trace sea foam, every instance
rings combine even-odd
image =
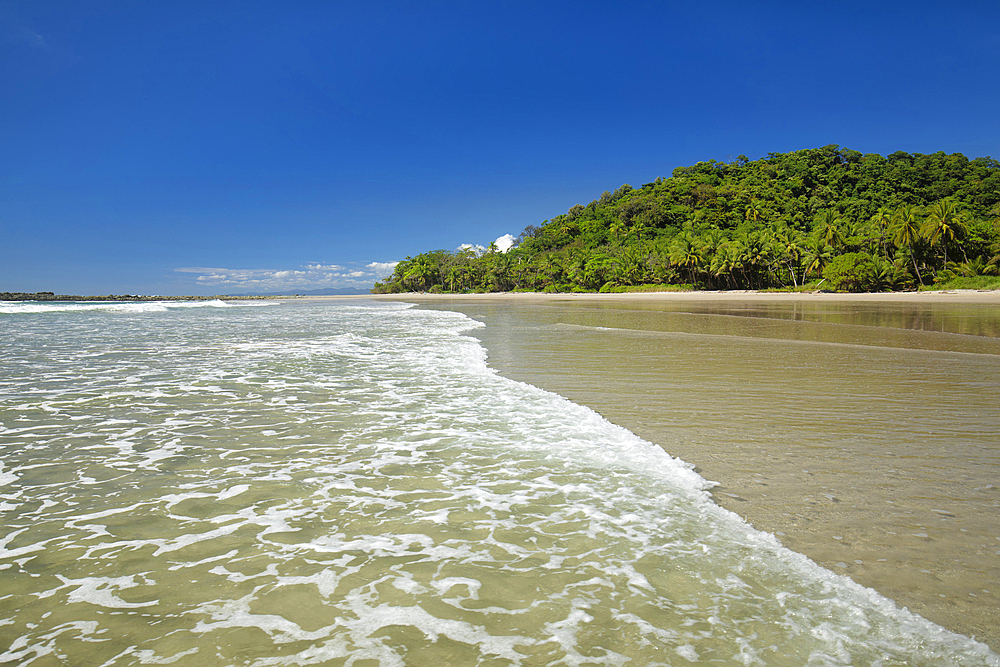
[[[503,664],[670,664],[678,659],[776,665],[999,665],[1000,660],[984,646],[914,616],[875,592],[821,568],[711,502],[708,482],[662,449],[554,394],[500,377],[488,367],[486,351],[466,332],[479,325],[460,314],[376,304],[285,304],[273,309],[190,309],[135,319],[100,310],[82,327],[75,312],[53,313],[43,327],[27,317],[6,321],[10,352],[4,360],[0,413],[3,610],[0,620],[0,660],[30,665],[54,654],[109,665],[195,660],[200,664],[297,665],[376,660],[381,664],[475,664],[489,658]]]

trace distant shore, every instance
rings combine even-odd
[[[46,302],[53,301],[57,302],[76,301],[125,302],[176,301],[242,300],[252,300],[282,298],[296,298],[294,297],[237,296],[222,295],[206,296],[176,295],[172,296],[154,295],[59,295],[49,292],[24,293],[20,292],[1,292],[0,301],[39,301]]]

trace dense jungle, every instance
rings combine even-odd
[[[1000,163],[989,157],[970,159],[959,153],[869,155],[832,145],[819,148],[772,154],[752,162],[742,155],[732,162],[709,161],[674,169],[672,175],[635,188],[627,184],[536,226],[528,225],[506,253],[497,248],[427,251],[400,261],[391,276],[374,286],[373,293],[523,291],[577,292],[679,289],[826,289],[850,291],[906,290],[937,287],[1000,288]]]

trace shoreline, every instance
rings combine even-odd
[[[113,294],[105,295],[59,295],[49,292],[34,293],[4,292],[0,294],[0,302],[56,303],[67,302],[168,302],[224,300],[233,301],[279,299],[296,297],[274,297],[227,295],[201,296],[183,295],[132,295],[128,294],[118,295]]]
[[[938,290],[926,291],[851,293],[822,291],[810,292],[766,292],[751,290],[709,290],[703,291],[674,291],[609,293],[533,292],[447,293],[414,292],[387,294],[302,295],[133,295],[129,294],[89,295],[59,295],[49,292],[24,293],[20,292],[0,292],[0,301],[62,302],[69,301],[147,302],[162,301],[195,301],[216,300],[231,301],[256,300],[305,301],[322,300],[455,301],[488,301],[541,302],[562,301],[581,302],[585,301],[616,302],[689,302],[750,301],[780,303],[800,302],[921,303],[965,303],[1000,304],[1000,290]]]
[[[829,292],[765,292],[750,290],[729,290],[725,291],[674,291],[652,292],[598,293],[497,292],[471,294],[414,292],[390,294],[348,295],[322,295],[281,297],[290,300],[367,300],[447,302],[452,301],[509,301],[517,303],[565,301],[573,302],[598,301],[607,303],[620,302],[692,302],[751,301],[775,303],[808,302],[821,303],[825,302],[838,303],[850,302],[869,303],[957,303],[1000,304],[1000,290],[955,290],[859,293]]]
[[[663,348],[699,344],[710,350],[740,344],[743,355],[764,349],[771,358],[786,360],[804,354],[850,359],[873,354],[875,370],[886,360],[903,354],[903,365],[917,363],[914,352],[946,357],[948,366],[964,351],[967,372],[1000,372],[1000,338],[952,331],[906,329],[910,322],[886,326],[821,321],[832,312],[867,313],[888,310],[959,313],[950,326],[965,313],[989,313],[1000,304],[1000,291],[964,291],[855,294],[829,293],[691,292],[576,294],[371,295],[377,299],[407,302],[430,308],[456,310],[488,325],[472,332],[489,352],[489,365],[504,376],[550,390],[591,409],[691,465],[702,476],[719,484],[711,491],[715,502],[831,571],[845,575],[942,626],[1000,648],[1000,584],[994,552],[1000,532],[992,491],[962,503],[953,501],[947,469],[943,478],[921,478],[924,468],[944,465],[933,452],[888,458],[823,446],[823,432],[810,448],[750,439],[742,442],[738,424],[702,435],[697,417],[681,429],[669,412],[679,397],[661,388],[679,361],[657,357]],[[800,428],[810,408],[792,403],[778,417],[789,425],[769,425],[777,441]],[[706,402],[690,411],[724,412],[731,422],[751,418],[755,404],[744,400],[738,409]],[[711,381],[721,381],[746,358],[735,354],[707,373]],[[879,421],[875,407],[858,402],[863,421]],[[955,467],[953,484],[968,484],[962,479],[982,471]],[[976,486],[992,489],[996,466]],[[714,330],[706,335],[696,324],[715,317]],[[765,382],[757,401],[773,400],[766,387],[785,388]],[[856,388],[847,377],[840,389],[852,394]],[[664,319],[683,320],[681,327],[661,325]],[[765,313],[757,317],[743,315],[759,306]],[[693,384],[680,393],[697,393],[701,388]],[[833,342],[854,335],[862,342]],[[802,332],[823,334],[809,340]]]

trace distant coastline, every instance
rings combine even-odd
[[[33,293],[13,292],[1,292],[0,301],[50,301],[63,302],[68,301],[131,302],[166,301],[199,301],[222,300],[252,300],[282,298],[288,297],[261,296],[232,296],[226,295],[204,296],[194,296],[133,295],[58,295],[51,292],[37,292]]]

